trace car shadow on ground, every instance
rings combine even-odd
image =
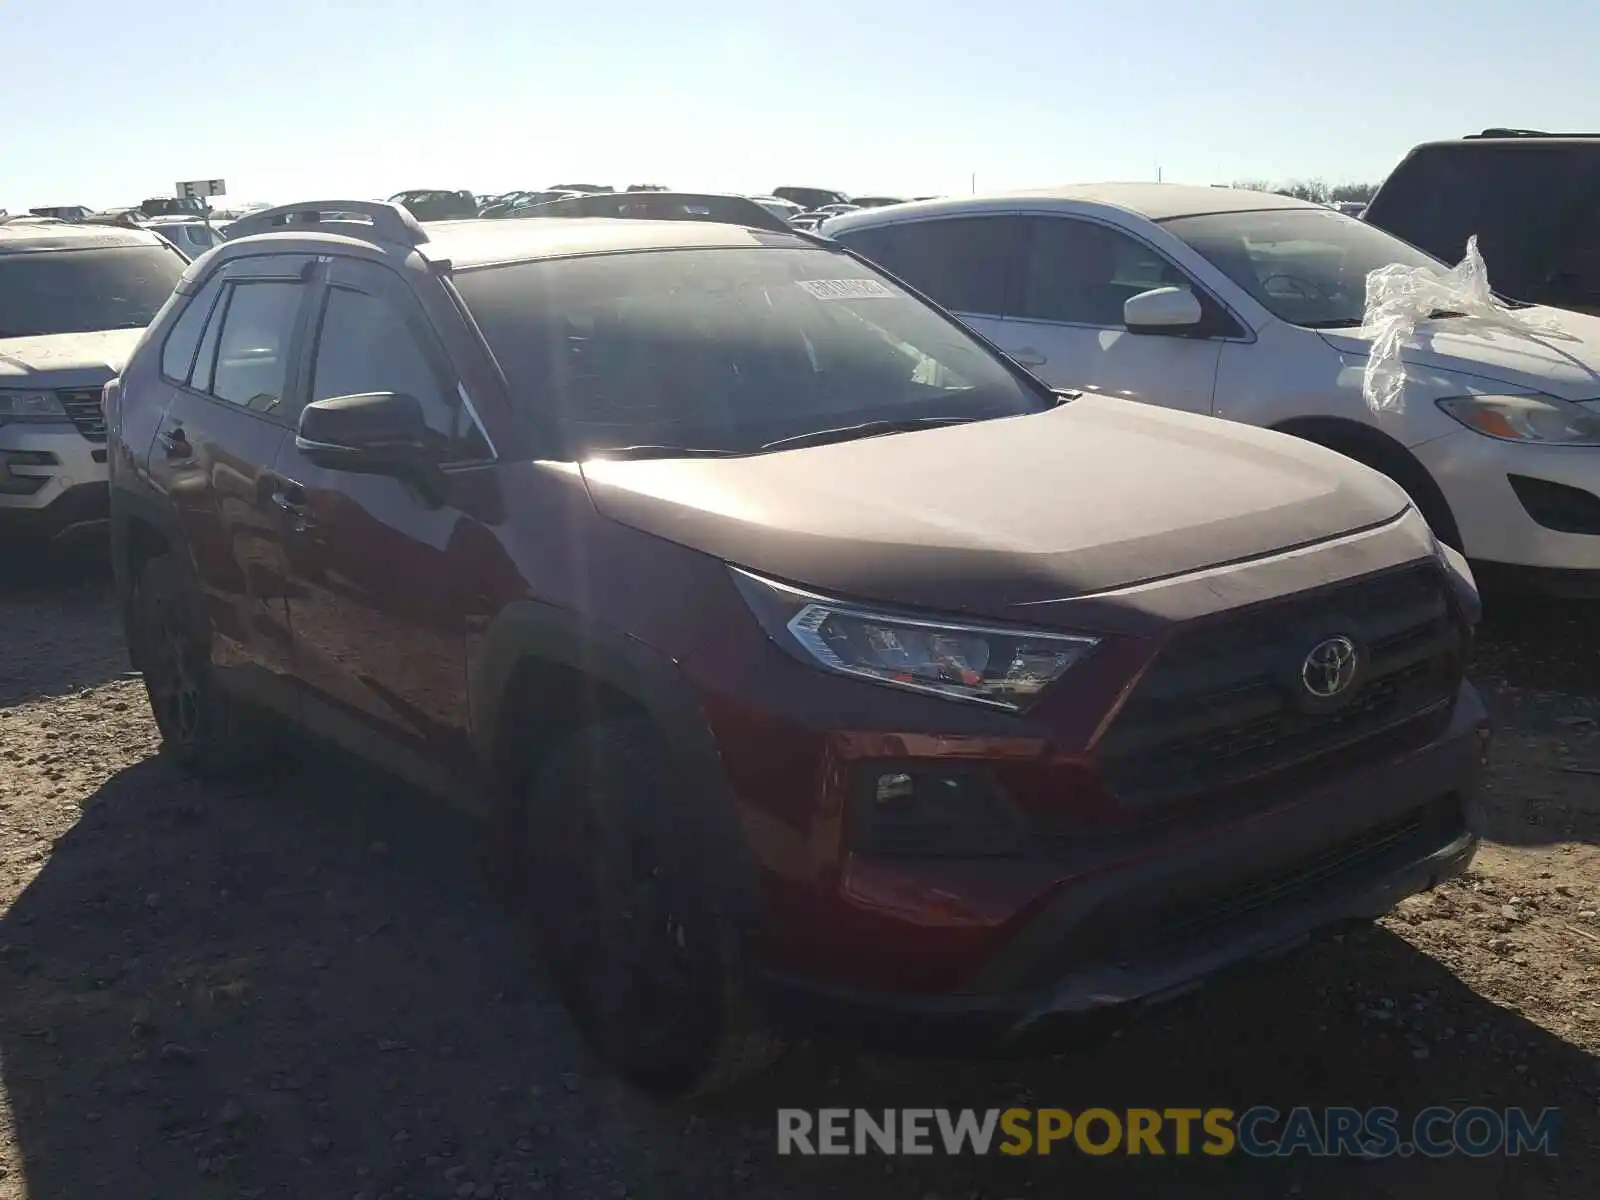
[[[1563,600],[1526,596],[1490,596],[1476,639],[1471,674],[1482,695],[1496,733],[1493,751],[1496,767],[1484,794],[1482,833],[1492,840],[1516,846],[1541,846],[1556,843],[1584,843],[1600,846],[1600,600]]]
[[[1014,1062],[926,1061],[881,1057],[834,1044],[804,1046],[735,1091],[691,1105],[654,1103],[609,1076],[582,1045],[543,980],[524,933],[483,888],[477,831],[384,777],[320,751],[272,781],[247,785],[197,785],[150,758],[106,780],[0,925],[0,1067],[23,1160],[10,1166],[32,1200],[78,1200],[82,1197],[718,1196],[977,1197],[1089,1194],[1216,1197],[1267,1196],[1574,1196],[1594,1181],[1596,1060],[1465,988],[1446,968],[1382,929],[1330,941],[1069,1053]],[[1558,1159],[1241,1160],[1094,1158],[1072,1150],[1022,1159],[781,1159],[774,1151],[777,1107],[1101,1107],[1390,1105],[1408,1114],[1430,1104],[1563,1107],[1567,1123]]]
[[[1473,674],[1495,688],[1559,693],[1600,700],[1600,600],[1566,600],[1527,595],[1487,597],[1474,651]]]

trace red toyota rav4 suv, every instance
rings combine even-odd
[[[607,1057],[636,1080],[669,1092],[707,1086],[762,1058],[785,1023],[805,1017],[1014,1044],[1066,1017],[1165,998],[1227,965],[1278,953],[1320,929],[1371,916],[1465,866],[1476,846],[1466,809],[1480,771],[1485,713],[1462,673],[1477,601],[1468,572],[1388,480],[1346,458],[1287,436],[1100,396],[1053,394],[936,307],[825,239],[706,223],[593,220],[419,224],[386,204],[339,202],[256,213],[191,267],[108,394],[116,567],[130,645],[172,760],[206,773],[258,765],[284,727],[309,728],[484,814],[508,876],[521,884],[571,1012]]]

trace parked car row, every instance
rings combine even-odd
[[[1550,309],[1559,336],[1527,336],[1437,311],[1407,349],[1404,404],[1374,413],[1362,399],[1364,281],[1374,267],[1443,265],[1371,220],[1272,195],[1174,185],[1106,185],[870,206],[838,194],[751,198],[573,186],[485,221],[440,215],[479,197],[439,190],[257,211],[193,263],[146,228],[0,223],[0,514],[83,496],[109,524],[120,606],[167,755],[195,773],[242,772],[269,762],[285,733],[314,731],[485,817],[501,879],[529,903],[562,996],[601,1054],[642,1084],[673,1094],[716,1087],[763,1063],[788,1032],[828,1025],[891,1039],[1018,1045],[1084,1014],[1149,1003],[1387,908],[1467,866],[1488,721],[1464,671],[1480,603],[1469,558],[1573,588],[1599,579],[1600,319]],[[828,208],[821,237],[793,223]]]
[[[80,205],[38,207],[31,209],[26,217],[7,217],[0,212],[0,220],[15,222],[53,221],[68,224],[109,225],[122,227],[148,229],[158,234],[191,259],[225,239],[228,221],[217,217],[196,198],[158,198],[150,198],[138,205],[96,211]]]
[[[471,192],[434,189],[417,189],[392,195],[389,200],[406,208],[420,221],[462,219],[478,216],[499,219],[532,215],[557,215],[555,209],[532,214],[530,210],[562,201],[586,201],[599,196],[618,197],[614,202],[591,201],[591,216],[614,204],[618,206],[652,195],[667,194],[703,196],[707,193],[672,193],[670,189],[656,185],[632,185],[621,191],[595,184],[570,184],[532,191],[517,191],[475,197]],[[721,198],[728,202],[752,201],[795,228],[814,229],[827,218],[861,208],[886,206],[904,202],[891,196],[872,196],[850,199],[835,190],[799,187],[779,187],[770,195],[734,196],[724,194]]]
[[[689,220],[722,223],[783,232],[790,228],[789,222],[758,202],[741,196],[652,191],[578,194],[555,200],[517,208],[505,215],[511,219],[529,218],[602,217],[642,220]]]

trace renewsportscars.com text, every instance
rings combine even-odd
[[[1533,1113],[1519,1108],[1429,1106],[1406,1118],[1394,1108],[1298,1107],[1283,1111],[1266,1105],[1238,1111],[1229,1108],[1033,1109],[779,1109],[777,1115],[778,1153],[788,1155],[1049,1155],[1054,1152],[1108,1155],[1288,1157],[1493,1156],[1556,1155],[1561,1112],[1552,1108]]]

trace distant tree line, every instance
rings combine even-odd
[[[1345,183],[1330,185],[1321,180],[1296,181],[1288,183],[1274,183],[1262,180],[1240,180],[1231,186],[1242,189],[1276,193],[1318,203],[1349,201],[1366,203],[1370,201],[1378,189],[1378,183]]]

